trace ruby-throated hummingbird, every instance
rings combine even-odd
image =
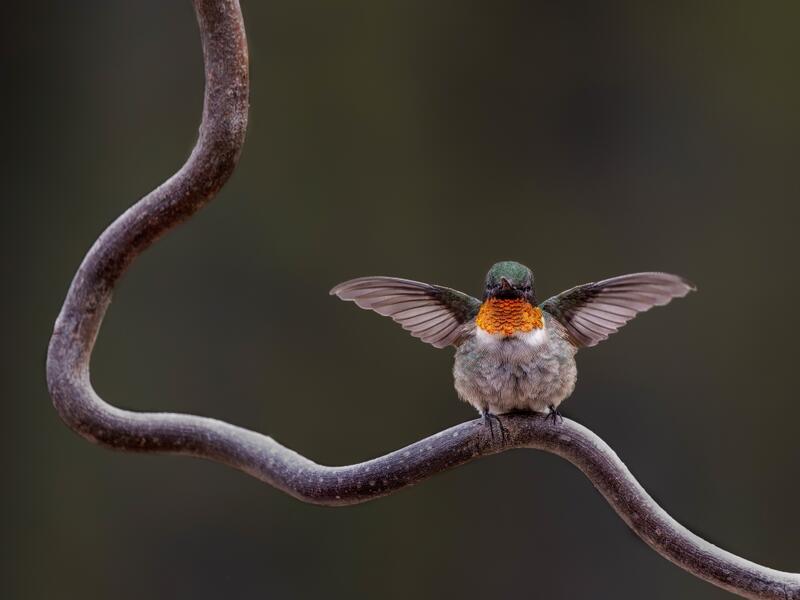
[[[667,303],[673,298],[684,296],[695,287],[679,276],[657,272],[630,274],[576,286],[537,305],[532,271],[518,262],[504,261],[492,266],[486,277],[482,301],[450,288],[400,278],[377,276],[354,279],[337,285],[329,293],[391,318],[416,337],[438,348],[455,345],[454,381],[458,396],[478,410],[490,427],[496,415],[516,411],[534,411],[552,415],[555,422],[559,404],[573,392],[577,377],[575,355],[578,349],[597,345],[639,313]]]

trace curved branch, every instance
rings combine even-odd
[[[55,407],[67,425],[90,441],[124,451],[179,453],[222,462],[247,473],[303,501],[332,506],[355,504],[384,496],[444,471],[484,456],[513,448],[534,448],[557,454],[579,467],[626,523],[653,549],[686,570],[718,586],[749,598],[800,599],[800,576],[763,567],[715,547],[681,526],[653,501],[607,444],[587,429],[569,419],[555,425],[536,415],[510,415],[502,417],[509,434],[505,440],[492,439],[480,420],[464,423],[377,459],[350,466],[322,467],[263,435],[217,420],[184,414],[131,412],[109,405],[97,395],[90,384],[89,363],[96,337],[116,282],[135,257],[158,238],[194,214],[216,194],[233,171],[243,143],[247,120],[248,96],[248,58],[242,17],[237,0],[195,0],[205,59],[206,86],[203,116],[198,142],[185,165],[175,175],[119,217],[96,241],[78,270],[54,328],[47,359],[47,380]]]

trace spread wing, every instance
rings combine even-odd
[[[683,296],[696,289],[694,285],[679,276],[657,272],[646,272],[619,276],[601,281],[577,286],[547,300],[541,304],[541,308],[551,314],[564,325],[578,347],[591,347],[604,340],[638,314],[656,306],[665,305],[674,298]]]
[[[449,288],[399,278],[376,276],[349,280],[334,287],[329,293],[342,299],[355,302],[359,307],[372,310],[382,315],[390,317],[417,338],[438,348],[443,348],[451,344],[459,345],[465,332],[464,324],[473,319],[480,308],[480,301],[470,296]]]

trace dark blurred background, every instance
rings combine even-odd
[[[218,417],[268,434],[323,464],[343,464],[374,457],[476,415],[452,391],[451,351],[438,351],[412,338],[390,321],[327,296],[332,284],[366,274],[390,274],[443,284],[478,294],[485,269],[497,259],[516,259],[534,268],[541,298],[584,281],[639,270],[668,270],[695,280],[701,291],[641,317],[607,342],[579,356],[580,380],[564,411],[606,439],[645,486],[676,519],[723,548],[778,569],[800,570],[800,405],[796,392],[800,103],[797,2],[642,3],[270,0],[244,3],[252,64],[251,124],[240,167],[214,203],[141,257],[120,285],[94,353],[93,378],[98,391],[113,404],[133,409],[186,411]],[[43,382],[46,343],[70,280],[87,248],[110,221],[180,166],[195,140],[204,81],[198,34],[190,1],[8,3],[2,23],[3,126],[2,315],[3,598],[426,598],[433,597],[650,598],[724,598],[728,595],[678,569],[639,542],[576,468],[548,454],[522,450],[487,458],[371,504],[334,510],[306,505],[229,468],[188,458],[115,453],[90,445],[61,425]]]

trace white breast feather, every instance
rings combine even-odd
[[[539,329],[534,329],[528,332],[513,334],[522,339],[527,344],[532,347],[536,347],[540,346],[546,342],[549,337],[545,326]]]
[[[534,329],[528,332],[518,332],[509,337],[520,339],[528,345],[532,347],[536,347],[540,346],[546,342],[549,337],[545,326],[538,329]],[[501,333],[490,333],[477,326],[476,331],[476,340],[479,345],[486,345],[495,344],[503,340],[505,336]]]

